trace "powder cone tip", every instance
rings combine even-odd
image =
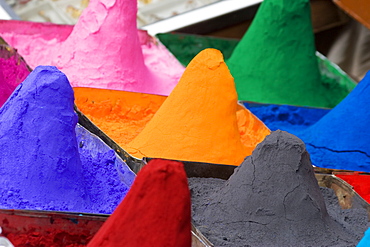
[[[183,246],[191,247],[191,227],[190,204],[190,194],[184,169],[182,163],[173,161],[154,159],[149,162],[138,174],[130,190],[122,202],[104,224],[88,245],[89,247],[100,246]]]
[[[53,66],[38,66],[16,89],[0,110],[0,150],[4,151],[0,158],[0,163],[3,168],[1,172],[2,180],[1,184],[2,192],[17,191],[18,198],[11,203],[15,205],[17,200],[29,202],[26,207],[31,209],[41,203],[57,210],[62,210],[66,204],[63,200],[67,192],[74,200],[70,205],[70,210],[82,211],[88,202],[84,189],[80,157],[78,151],[75,129],[77,118],[73,108],[73,91],[65,75]]]
[[[350,91],[345,85],[341,85],[334,80],[323,80],[320,75],[318,63],[315,54],[316,50],[311,19],[309,1],[305,0],[265,0],[261,5],[250,27],[234,51],[228,62],[231,72],[235,78],[236,87],[240,100],[250,101],[273,104],[285,104],[302,106],[325,107],[331,108],[338,104]]]
[[[224,61],[220,51],[213,49],[206,49],[201,52],[190,62],[178,84],[151,120],[142,131],[128,146],[132,155],[136,157],[147,157],[213,163],[220,164],[239,165],[248,153],[241,141],[241,137],[238,129],[236,113],[237,109],[237,96],[233,79]]]

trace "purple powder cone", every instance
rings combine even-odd
[[[58,210],[83,211],[90,206],[90,200],[85,188],[84,179],[76,138],[75,127],[78,119],[73,109],[74,98],[73,91],[65,75],[56,68],[49,66],[38,66],[16,89],[0,110],[0,197],[4,199],[2,208],[24,208],[35,209],[49,207]]]

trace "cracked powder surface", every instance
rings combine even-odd
[[[308,152],[310,153],[313,165],[328,168],[370,172],[370,144],[369,146],[370,135],[368,128],[370,121],[369,107],[370,103],[370,72],[365,77],[345,99],[315,124],[301,133],[296,134],[306,143]]]

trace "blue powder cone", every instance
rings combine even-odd
[[[326,115],[315,124],[298,135],[306,143],[307,149],[310,153],[313,164],[320,167],[361,171],[370,172],[370,133],[368,129],[370,125],[370,71],[365,77],[345,99]]]
[[[89,206],[90,202],[89,198],[85,192],[83,173],[76,138],[75,128],[78,119],[73,109],[74,97],[73,91],[65,75],[56,68],[51,66],[38,66],[16,89],[0,110],[0,195],[2,199],[1,208],[43,209],[80,211]]]

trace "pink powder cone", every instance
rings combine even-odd
[[[0,28],[0,35],[20,52],[33,68],[41,63],[55,65],[66,74],[73,86],[101,88],[167,95],[171,92],[181,76],[184,69],[171,53],[144,32],[137,30],[136,22],[137,2],[130,0],[91,0],[89,5],[83,13],[78,22],[67,36],[68,26],[62,25],[31,23],[23,22],[12,23],[8,21],[2,21]],[[57,34],[54,39],[45,29],[61,30],[63,35]],[[35,31],[29,30],[25,31],[24,24]],[[16,29],[9,28],[11,24]]]

